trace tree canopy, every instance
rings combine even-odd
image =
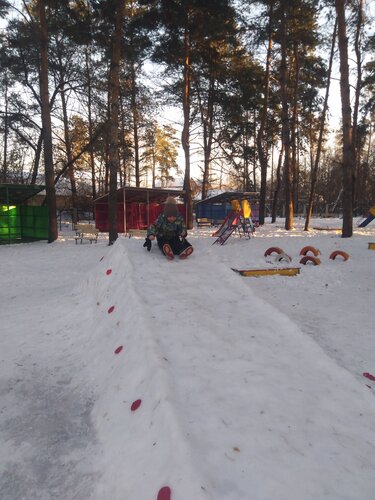
[[[294,214],[328,213],[339,209],[344,216],[343,236],[351,236],[350,220],[353,214],[364,214],[375,202],[375,143],[373,139],[375,104],[375,43],[373,14],[364,1],[326,0],[116,0],[115,4],[109,0],[0,0],[0,15],[3,27],[0,37],[0,176],[1,182],[34,183],[41,180],[49,186],[47,202],[54,212],[55,188],[69,190],[75,216],[83,193],[96,197],[126,184],[146,187],[175,185],[185,188],[190,226],[192,222],[193,194],[199,187],[202,199],[214,189],[231,189],[260,192],[260,224],[270,215],[286,216],[285,228],[292,229]],[[331,44],[337,32],[337,44]]]

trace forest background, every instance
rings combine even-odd
[[[10,1],[0,0],[1,29],[0,46],[0,183],[45,183],[50,217],[49,242],[57,238],[56,207],[56,189],[70,192],[72,209],[78,208],[83,195],[92,199],[109,192],[110,216],[109,243],[116,241],[116,189],[125,185],[167,187],[182,178],[188,210],[188,225],[192,226],[192,199],[199,194],[204,200],[212,189],[232,189],[260,192],[260,224],[267,216],[285,215],[285,229],[293,228],[293,216],[305,207],[307,231],[313,207],[319,213],[340,208],[343,218],[342,236],[351,237],[353,215],[364,214],[375,202],[375,148],[373,137],[375,102],[375,46],[374,23],[369,2],[362,0],[139,0],[18,0]],[[341,107],[340,120],[332,130],[332,117],[337,117]]]

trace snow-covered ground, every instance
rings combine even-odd
[[[0,500],[274,500],[375,500],[375,380],[375,350],[374,317],[375,251],[368,249],[368,242],[375,242],[375,222],[356,231],[352,239],[342,239],[339,233],[320,228],[341,228],[341,220],[313,220],[311,232],[303,232],[303,221],[296,221],[296,230],[284,231],[282,221],[259,228],[251,241],[233,237],[223,246],[213,246],[209,229],[196,229],[188,236],[196,251],[187,261],[166,261],[154,244],[150,254],[142,247],[143,239],[122,237],[110,248],[103,234],[97,244],[75,244],[73,231],[64,228],[57,242],[0,246],[1,297],[0,396]],[[299,276],[242,277],[230,269],[286,267],[263,257],[267,247],[278,246],[292,257],[291,266],[301,267]],[[319,266],[299,264],[301,248],[309,244],[321,250]],[[333,250],[347,251],[350,260],[328,259]]]

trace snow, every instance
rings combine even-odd
[[[167,261],[154,244],[150,254],[142,247],[143,239],[121,237],[109,248],[105,234],[101,234],[97,244],[75,244],[73,231],[67,226],[53,244],[40,243],[1,246],[0,457],[0,499],[5,500],[157,500],[159,490],[168,485],[173,500],[375,500],[375,383],[362,374],[375,374],[374,298],[375,252],[368,249],[368,243],[375,240],[375,224],[355,229],[353,238],[342,239],[336,230],[303,232],[303,220],[297,220],[295,230],[285,232],[282,221],[259,228],[251,240],[232,236],[224,246],[213,245],[209,227],[192,230],[188,238],[196,250],[187,261]],[[291,266],[301,267],[299,276],[243,277],[231,270],[286,266],[263,256],[266,249],[277,245],[292,257]],[[299,265],[301,247],[312,245],[320,250],[321,265]],[[341,228],[340,219],[313,220],[312,227]],[[347,251],[350,260],[328,259],[333,250]],[[142,403],[132,412],[133,402]]]

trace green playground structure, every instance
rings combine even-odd
[[[28,204],[30,199],[40,192],[44,190],[46,186],[38,185],[10,184],[0,184],[0,244],[8,244],[22,242],[27,242],[48,239],[48,211],[47,207]]]

